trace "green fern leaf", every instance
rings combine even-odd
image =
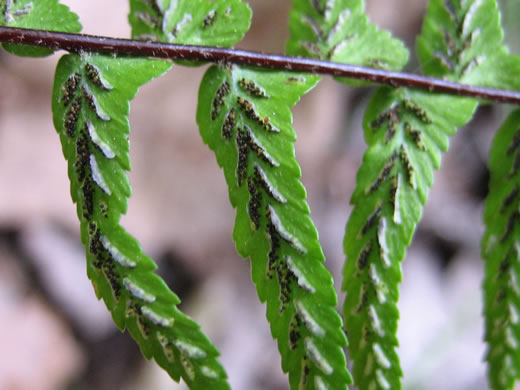
[[[510,155],[505,155],[518,124],[518,113],[512,115],[496,137],[490,160],[492,175],[489,198],[486,204],[485,220],[487,228],[483,241],[483,255],[486,265],[484,288],[485,300],[486,340],[489,346],[487,358],[489,365],[488,375],[491,385],[495,389],[512,388],[515,379],[519,377],[520,362],[518,352],[510,345],[517,342],[519,334],[514,322],[516,295],[514,281],[516,269],[513,264],[517,256],[514,240],[505,239],[504,229],[514,229],[516,212],[499,209],[511,193],[515,178],[505,171],[515,164]],[[500,24],[500,15],[496,1],[489,0],[469,1],[459,4],[448,2],[443,4],[438,0],[431,2],[422,35],[418,42],[418,52],[423,64],[424,69],[434,76],[445,77],[469,83],[486,86],[510,89],[520,89],[520,82],[517,76],[520,70],[520,58],[509,54],[502,42],[503,34]],[[437,27],[441,21],[445,21],[444,30]]]
[[[365,66],[390,70],[399,70],[405,65],[408,59],[408,51],[402,42],[392,37],[388,31],[380,30],[376,25],[369,23],[368,18],[364,11],[364,0],[294,0],[290,16],[290,38],[287,44],[286,52],[290,55],[310,57],[342,63]],[[350,84],[361,85],[359,81],[343,78],[337,79]]]
[[[486,82],[490,76],[486,73],[498,74],[498,70],[481,65],[491,60],[502,57],[507,54],[507,50],[503,43],[503,33],[500,23],[500,14],[496,0],[472,0],[468,1],[456,0],[431,0],[421,34],[417,41],[417,51],[425,74],[430,76],[449,79],[470,84],[498,87],[497,85]]]
[[[520,215],[518,210],[520,190],[520,176],[518,170],[520,162],[520,110],[516,110],[510,115],[496,135],[490,154],[489,166],[491,174],[489,192],[486,202],[484,217],[486,229],[482,242],[482,255],[486,263],[484,285],[484,311],[486,323],[485,338],[489,346],[486,358],[489,365],[488,373],[491,387],[495,389],[513,389],[515,383],[520,377],[520,319],[519,315],[520,293],[520,233],[518,226]]]
[[[202,0],[130,0],[130,11],[129,20],[132,27],[132,38],[137,39],[153,40],[174,43],[228,47],[240,41],[249,28],[251,17],[251,11],[248,5],[239,0],[218,0],[214,1]]]
[[[448,137],[471,119],[476,104],[471,100],[439,95],[433,96],[423,92],[400,89],[396,90],[384,87],[378,90],[369,104],[364,121],[365,137],[369,145],[358,173],[356,189],[351,200],[354,207],[347,225],[344,245],[347,261],[344,271],[343,291],[349,291],[344,306],[345,324],[350,341],[350,355],[354,362],[353,371],[355,382],[359,389],[400,389],[401,370],[398,356],[395,350],[398,344],[396,336],[398,316],[397,301],[399,296],[398,285],[402,277],[400,264],[422,214],[422,209],[427,199],[429,189],[433,183],[433,170],[439,168],[442,152],[448,148]]]
[[[433,173],[440,165],[442,152],[447,150],[449,137],[470,120],[478,104],[470,99],[429,94],[408,89],[393,90],[385,87],[378,90],[369,104],[363,124],[368,147],[358,174],[356,189],[351,200],[354,208],[347,224],[344,247],[347,260],[344,270],[343,290],[348,292],[344,307],[345,325],[351,342],[350,355],[355,363],[353,371],[355,383],[360,389],[400,389],[401,368],[395,349],[398,343],[396,338],[398,311],[396,306],[399,293],[398,285],[402,277],[400,265],[421,216],[433,179]],[[484,74],[481,67],[499,55],[501,33],[497,33],[498,17],[492,12],[497,12],[495,1],[487,0],[466,1],[463,5],[450,1],[434,0],[430,2],[421,37],[417,43],[425,72],[459,81],[469,79],[475,82],[499,80],[500,76]],[[485,24],[481,18],[482,9],[490,14]],[[449,67],[445,68],[445,54],[452,54]],[[432,33],[441,32],[442,39]],[[442,56],[440,50],[447,50]]]
[[[520,90],[520,77],[517,76],[520,74],[520,56],[517,56],[503,52],[499,52],[497,55],[493,55],[481,64],[478,68],[478,73],[474,74],[471,74],[464,78],[464,81],[470,84],[477,84],[481,86],[485,86],[490,87],[516,91]],[[473,78],[477,76],[477,80]]]
[[[331,275],[322,264],[324,258],[316,230],[310,219],[305,190],[300,181],[301,171],[295,159],[293,144],[296,137],[292,125],[292,115],[290,109],[304,93],[314,87],[318,80],[316,76],[288,73],[251,70],[237,67],[223,67],[213,66],[206,73],[200,87],[197,119],[203,139],[215,153],[218,163],[223,169],[228,186],[231,203],[237,210],[233,239],[241,256],[251,258],[252,276],[262,303],[267,301],[267,315],[273,337],[277,339],[282,359],[282,369],[289,374],[291,389],[345,389],[351,381],[342,348],[346,343],[340,316],[335,309],[337,299]]]
[[[166,72],[171,66],[170,62],[142,59],[116,58],[84,54],[80,55],[66,55],[60,59],[55,78],[53,96],[53,120],[60,137],[71,183],[71,193],[81,224],[81,238],[87,249],[87,270],[98,297],[104,300],[117,326],[123,331],[126,327],[141,347],[143,355],[148,359],[152,357],[177,381],[181,378],[193,389],[229,389],[224,371],[216,359],[218,352],[194,321],[175,308],[180,301],[155,272],[156,264],[143,253],[138,243],[119,224],[120,218],[126,211],[131,189],[126,173],[130,168],[129,157],[128,124],[129,103],[141,85]]]
[[[69,32],[73,33],[81,31],[81,25],[76,14],[70,11],[68,7],[60,3],[59,0],[0,0],[0,26],[39,29],[53,31]],[[9,44],[2,44],[5,50],[15,55],[37,57],[47,56],[53,53],[53,50],[40,47]]]

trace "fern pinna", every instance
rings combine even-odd
[[[76,33],[81,31],[81,26],[78,16],[74,13],[70,11],[68,7],[60,3],[59,0],[40,0],[36,1],[26,0],[0,0],[0,26],[17,27]],[[42,47],[30,46],[16,45],[4,43],[3,48],[10,53],[22,56],[38,57],[47,56],[53,53],[52,49]]]
[[[238,0],[219,0],[215,1],[201,0],[129,0],[130,8],[129,21],[132,28],[132,38],[165,42],[226,47],[231,46],[240,40],[249,28],[251,19],[251,11],[245,2]]]
[[[171,66],[170,62],[139,59],[119,59],[108,57],[83,54],[65,56],[60,60],[56,73],[53,97],[54,122],[62,142],[64,154],[69,163],[72,199],[77,205],[81,226],[82,239],[87,248],[88,274],[96,289],[98,297],[103,298],[119,328],[127,328],[139,344],[145,357],[153,357],[177,382],[181,376],[192,389],[227,389],[226,373],[216,359],[218,352],[201,331],[196,323],[177,309],[179,299],[154,272],[156,266],[152,260],[143,254],[138,244],[119,224],[120,216],[126,212],[127,200],[131,192],[125,171],[130,168],[128,156],[128,122],[129,102],[135,95],[139,86],[169,70]],[[228,43],[239,40],[249,25],[250,10],[244,4],[237,10],[247,17],[243,29],[228,32],[224,40],[216,40],[218,29],[227,24],[215,22],[215,30],[206,36],[212,37],[212,43]],[[173,20],[185,11],[176,1],[168,6],[158,2],[145,2],[147,6],[154,5],[153,10],[163,10]],[[210,26],[206,22],[196,19],[190,30],[192,35],[204,35]],[[228,4],[226,17],[231,18],[238,2]],[[169,26],[170,19],[165,18],[158,27],[162,29]],[[205,7],[194,8],[201,16]],[[139,21],[148,20],[141,11]],[[206,8],[214,4],[207,2],[201,2]]]
[[[337,297],[309,210],[293,145],[297,135],[292,127],[291,107],[320,81],[320,76],[253,69],[225,63],[210,66],[201,82],[196,116],[203,141],[213,150],[227,182],[231,204],[237,210],[233,237],[238,253],[251,259],[252,278],[261,301],[266,302],[268,321],[282,358],[282,370],[288,373],[291,390],[345,389],[353,381],[346,365],[344,349],[347,345],[341,317],[336,311]],[[154,358],[177,382],[181,378],[193,389],[229,389],[225,372],[217,360],[218,352],[195,322],[177,309],[179,299],[154,272],[157,266],[118,222],[126,211],[131,189],[126,173],[129,169],[129,103],[141,85],[169,71],[171,63],[164,61],[104,56],[79,51],[59,59],[53,90],[53,119],[62,144],[87,255],[87,271],[98,297],[104,300],[120,330],[128,329],[147,358]],[[478,104],[476,100],[422,92],[410,88],[377,88],[367,108],[363,124],[367,147],[351,200],[354,207],[346,227],[343,289],[347,294],[343,309],[355,387],[369,390],[401,388],[401,366],[396,352],[399,286],[402,262],[419,220],[443,152],[448,148],[449,137],[470,120]],[[517,237],[520,152],[520,111],[513,112],[497,135],[490,155],[491,185],[485,213],[486,230],[482,251],[487,267],[484,281],[487,354],[492,389],[511,389],[520,376],[519,247]],[[425,75],[484,86],[520,88],[514,71],[520,71],[520,59],[509,54],[502,42],[503,34],[496,0],[431,0],[417,44],[417,52]],[[367,21],[362,0],[293,0],[287,54],[399,71],[409,58],[403,43]],[[239,41],[250,27],[251,11],[241,0],[130,0],[130,21],[133,39],[228,47]],[[0,25],[78,32],[81,28],[76,15],[56,0],[0,0]],[[3,44],[10,53],[26,56],[51,55],[53,49]],[[352,85],[366,85],[352,79],[338,79]]]
[[[403,43],[392,37],[388,31],[380,30],[376,25],[369,23],[368,18],[364,11],[364,0],[329,0],[325,1],[317,0],[294,0],[290,15],[289,26],[291,34],[286,46],[287,54],[291,55],[309,57],[325,60],[390,70],[399,70],[406,64],[408,57],[408,52]],[[347,82],[352,83],[352,80],[340,79]]]
[[[489,376],[492,389],[513,389],[516,380],[520,377],[520,313],[520,247],[518,225],[520,216],[518,208],[520,192],[519,181],[520,151],[520,111],[516,110],[509,117],[496,135],[490,154],[489,166],[491,173],[490,190],[486,203],[484,218],[486,229],[482,243],[482,255],[486,262],[484,286],[484,312],[486,319],[486,327],[485,338],[489,346],[486,358],[489,363]]]
[[[318,81],[315,76],[275,72],[262,72],[232,66],[214,67],[209,69],[201,83],[197,119],[203,139],[216,154],[218,163],[223,167],[229,190],[231,203],[237,210],[233,238],[240,254],[251,259],[252,275],[261,301],[267,301],[267,317],[282,356],[282,369],[288,373],[292,389],[345,388],[350,379],[342,349],[346,342],[340,317],[335,310],[337,299],[331,275],[322,264],[324,258],[316,230],[309,217],[309,207],[305,201],[306,193],[299,180],[300,170],[294,156],[295,133],[291,126],[292,119],[290,108]]]
[[[181,377],[194,388],[228,388],[225,372],[216,360],[218,352],[200,330],[198,324],[176,309],[179,299],[154,272],[156,265],[142,251],[137,243],[119,224],[120,217],[126,210],[131,191],[125,171],[129,169],[128,150],[128,122],[129,102],[135,95],[139,86],[167,71],[172,66],[168,62],[149,60],[123,59],[86,55],[67,55],[60,60],[56,74],[53,97],[54,122],[62,143],[64,155],[68,161],[72,200],[76,203],[81,226],[82,240],[87,248],[87,272],[95,287],[97,296],[104,299],[118,328],[127,329],[140,345],[144,356],[155,359],[176,381]]]
[[[344,245],[347,260],[344,270],[343,288],[348,294],[343,307],[346,327],[351,341],[350,351],[354,364],[354,380],[359,389],[401,389],[400,377],[402,373],[396,349],[398,342],[396,336],[398,315],[397,302],[399,293],[398,286],[401,279],[401,263],[422,213],[422,209],[433,181],[433,170],[440,166],[441,154],[448,146],[448,137],[470,120],[478,103],[473,100],[431,94],[402,88],[394,89],[383,87],[376,92],[368,106],[363,123],[365,137],[369,146],[365,154],[357,178],[357,184],[351,200],[354,208],[347,224]],[[425,73],[458,81],[469,81],[476,84],[487,84],[492,78],[487,77],[485,63],[505,54],[496,1],[450,1],[432,0],[429,4],[421,35],[418,40],[418,53]]]

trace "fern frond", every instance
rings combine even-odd
[[[75,33],[81,31],[82,27],[76,14],[70,11],[66,5],[61,4],[59,0],[39,0],[35,1],[29,0],[0,0],[0,26],[4,26],[26,28]],[[53,50],[41,47],[7,44],[1,44],[6,51],[16,55],[23,56],[38,57],[47,56],[53,53]]]
[[[392,37],[388,31],[378,29],[377,25],[369,23],[368,17],[364,12],[364,0],[294,0],[290,16],[290,37],[286,47],[287,54],[345,63],[389,70],[400,70],[406,63],[408,59],[408,51],[402,42]],[[360,81],[342,78],[336,78],[340,81],[360,86]]]
[[[486,69],[480,66],[491,58],[508,53],[503,43],[503,33],[500,23],[500,14],[496,0],[472,0],[468,1],[458,0],[431,0],[429,4],[421,34],[417,40],[417,50],[424,73],[430,76],[449,79],[472,84],[479,84],[485,77]]]
[[[152,40],[164,42],[225,47],[231,46],[242,39],[244,35],[249,29],[251,17],[251,11],[247,4],[239,0],[218,0],[214,1],[202,0],[130,0],[130,11],[129,20],[132,27],[132,38],[137,39]]]
[[[401,368],[395,349],[398,343],[396,336],[398,315],[397,302],[399,293],[398,285],[401,280],[401,262],[422,214],[422,210],[433,182],[433,173],[440,165],[442,152],[447,151],[449,136],[470,120],[478,104],[475,100],[431,94],[407,89],[394,90],[384,87],[376,92],[367,109],[363,125],[368,147],[358,174],[356,188],[351,200],[354,207],[346,228],[344,247],[347,258],[344,270],[343,290],[348,292],[344,306],[345,325],[351,342],[350,355],[355,363],[353,371],[355,383],[360,389],[400,389]],[[496,2],[492,0],[456,1],[434,0],[430,2],[421,37],[418,42],[418,48],[425,73],[458,81],[470,79],[477,84],[483,80],[499,80],[498,76],[487,76],[481,66],[503,54],[502,39]],[[484,21],[483,14],[488,16]]]
[[[395,350],[398,344],[396,336],[398,316],[397,302],[399,294],[398,285],[402,279],[401,263],[421,215],[430,188],[433,183],[433,170],[439,168],[442,152],[448,148],[448,137],[471,119],[476,104],[471,100],[439,95],[433,96],[422,92],[400,89],[381,88],[374,95],[368,107],[364,121],[365,137],[369,145],[358,173],[356,188],[351,200],[354,207],[347,225],[344,245],[347,261],[344,271],[343,290],[348,292],[344,307],[345,324],[350,341],[350,355],[354,362],[353,372],[356,385],[361,389],[400,389],[401,370],[398,356]]]
[[[520,231],[518,225],[520,221],[519,207],[520,183],[520,112],[518,109],[510,115],[496,135],[491,149],[489,165],[491,175],[488,195],[485,206],[484,219],[486,229],[482,242],[482,256],[485,261],[484,298],[484,312],[486,324],[485,339],[489,345],[486,359],[489,365],[488,373],[491,389],[513,389],[515,383],[520,377],[520,314]]]
[[[223,67],[213,66],[206,73],[200,87],[197,119],[203,139],[215,153],[218,163],[223,169],[228,186],[231,203],[237,210],[233,238],[240,256],[251,258],[252,277],[261,301],[267,303],[267,315],[273,337],[277,339],[284,372],[289,372],[291,389],[346,389],[351,380],[342,348],[346,343],[341,320],[335,309],[337,299],[331,275],[323,265],[324,258],[316,230],[310,218],[305,189],[299,180],[301,173],[294,154],[295,133],[291,125],[292,117],[290,109],[304,93],[314,87],[318,80],[316,76],[277,72],[257,71],[236,67]]]
[[[520,335],[515,311],[518,303],[517,266],[519,255],[516,251],[515,230],[517,212],[512,206],[516,201],[515,167],[517,163],[515,159],[519,113],[515,112],[509,118],[496,136],[490,156],[491,184],[484,217],[487,229],[482,242],[482,254],[486,264],[484,286],[484,312],[486,324],[485,337],[488,344],[488,378],[493,389],[513,388],[515,379],[520,375],[520,363],[517,344]],[[435,76],[453,78],[469,83],[500,88],[520,89],[520,81],[517,76],[520,69],[520,58],[509,54],[502,42],[503,32],[500,26],[500,15],[496,1],[475,0],[442,9],[440,1],[432,1],[430,15],[418,44],[418,52],[426,70]],[[451,22],[442,30],[435,26],[444,18]],[[429,57],[436,59],[428,62]]]
[[[117,326],[123,331],[126,327],[141,347],[143,355],[148,359],[152,357],[177,381],[181,378],[193,389],[229,389],[224,371],[216,359],[218,352],[199,328],[198,324],[177,309],[178,298],[155,272],[156,264],[143,253],[138,243],[119,224],[120,218],[126,211],[131,189],[126,173],[130,168],[129,155],[128,124],[129,103],[140,86],[170,69],[171,63],[164,61],[108,57],[83,54],[63,56],[58,63],[53,90],[53,120],[59,135],[68,165],[72,199],[77,205],[77,212],[81,225],[81,238],[87,249],[87,270],[98,297],[104,300]]]

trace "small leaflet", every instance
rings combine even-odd
[[[374,353],[377,363],[382,367],[388,369],[392,366],[390,362],[383,351],[379,343],[374,343],[373,348]]]
[[[87,126],[90,137],[93,143],[99,148],[106,158],[111,159],[115,158],[115,154],[108,144],[103,141],[99,136],[94,126],[91,121],[87,120]]]
[[[110,196],[111,195],[111,191],[106,182],[99,168],[96,158],[93,153],[90,156],[90,166],[92,173],[92,178],[97,185],[108,195]]]
[[[472,25],[474,15],[481,6],[482,6],[483,0],[475,0],[465,14],[464,19],[462,26],[462,37],[464,38],[469,36],[471,31],[471,23]]]
[[[386,301],[386,296],[387,288],[383,282],[377,271],[376,266],[373,262],[370,266],[369,276],[376,291],[377,297],[380,303],[380,304],[384,304]]]
[[[254,171],[255,169],[255,174],[258,178],[258,180],[268,195],[278,202],[282,204],[287,203],[287,199],[278,191],[270,181],[265,172],[259,164],[255,163]]]
[[[118,248],[113,245],[106,236],[102,235],[100,239],[103,246],[110,254],[114,260],[124,267],[131,268],[136,268],[136,263],[120,252]]]
[[[139,299],[147,303],[153,303],[156,299],[156,297],[151,294],[148,293],[143,289],[133,282],[128,278],[124,278],[123,280],[123,284],[125,287],[134,297]]]
[[[169,363],[174,363],[175,359],[175,356],[172,348],[172,344],[165,335],[158,331],[156,334],[157,336],[158,341],[162,348],[165,356]]]
[[[314,379],[314,383],[316,390],[328,390],[328,387],[320,376],[315,376]]]
[[[295,307],[298,314],[307,328],[309,329],[312,334],[318,337],[322,337],[325,336],[325,331],[312,316],[301,301],[297,300],[295,303]]]
[[[381,337],[385,336],[384,335],[384,330],[383,330],[381,325],[381,321],[374,305],[370,305],[368,311],[368,316],[370,320],[373,330]]]
[[[186,373],[186,374],[191,381],[195,380],[195,370],[192,363],[189,361],[187,357],[182,354],[181,355],[181,363]]]
[[[46,31],[58,31],[66,33],[79,33],[82,28],[75,13],[71,12],[69,8],[58,0],[0,0],[0,26],[30,29],[38,29]],[[27,57],[44,57],[51,54],[55,51],[50,48],[17,44],[12,44],[4,42],[1,47],[12,54]]]
[[[382,389],[385,390],[390,390],[391,388],[390,384],[386,378],[385,377],[381,369],[377,369],[376,372],[376,378],[377,382]]]
[[[299,180],[299,169],[293,153],[294,131],[291,125],[290,107],[317,81],[317,77],[310,75],[304,77],[289,73],[281,74],[238,67],[214,66],[209,69],[201,85],[197,118],[203,140],[215,152],[219,166],[223,168],[233,206],[237,210],[236,223],[233,237],[240,255],[251,258],[254,282],[262,299],[267,301],[267,315],[274,338],[285,345],[279,346],[282,353],[282,364],[285,368],[291,362],[301,362],[301,371],[290,373],[292,384],[300,384],[302,389],[313,389],[315,383],[329,385],[340,380],[351,381],[346,367],[338,366],[331,356],[342,356],[341,346],[346,341],[337,318],[327,317],[335,314],[332,305],[333,289],[325,283],[327,272],[320,264],[324,259],[311,221],[302,186]],[[220,84],[229,81],[231,93],[222,106],[214,103]],[[226,118],[234,107],[235,132],[228,128]],[[341,340],[336,344],[320,350],[327,339]],[[326,296],[330,303],[317,306],[319,298]],[[220,115],[212,115],[216,106],[221,107]],[[289,189],[294,191],[289,197]]]
[[[268,216],[272,224],[282,239],[299,252],[299,253],[304,254],[307,252],[305,248],[298,239],[286,230],[281,221],[278,215],[274,209],[270,204],[268,207]]]
[[[123,57],[115,59],[109,56],[68,54],[61,58],[56,72],[53,95],[53,119],[62,143],[71,182],[71,192],[81,224],[82,239],[86,246],[89,276],[95,288],[97,296],[103,299],[117,326],[122,330],[128,327],[147,358],[153,358],[176,380],[181,376],[188,382],[195,377],[195,387],[210,383],[210,388],[227,388],[226,377],[216,358],[216,350],[194,321],[177,310],[178,299],[155,273],[156,265],[142,251],[137,241],[119,225],[120,217],[126,210],[130,188],[127,180],[129,124],[128,120],[129,104],[141,85],[166,72],[172,65],[166,61]],[[110,111],[111,122],[104,122],[107,118],[100,108]],[[198,362],[189,359],[198,358]]]
[[[307,337],[304,341],[305,349],[310,360],[326,375],[330,375],[333,373],[333,369],[329,362],[324,358],[322,354],[318,349],[311,338]]]
[[[315,293],[315,289],[308,281],[303,273],[294,263],[293,259],[289,256],[287,256],[286,259],[287,264],[289,269],[296,277],[298,285],[305,290],[311,293]]]
[[[182,353],[191,359],[198,359],[205,358],[206,356],[206,352],[198,347],[187,342],[182,340],[175,340],[174,344]]]
[[[174,321],[173,318],[168,318],[161,316],[152,310],[150,307],[146,306],[142,306],[141,309],[142,314],[155,325],[162,327],[170,327],[172,326]]]
[[[98,103],[96,98],[94,94],[93,95],[91,91],[86,83],[85,82],[82,86],[83,92],[83,96],[88,105],[88,106],[91,110],[95,112],[96,116],[100,119],[104,121],[110,121],[110,117],[103,111]]]
[[[201,373],[205,376],[212,379],[218,378],[218,373],[210,368],[206,366],[202,366],[201,369]]]
[[[246,125],[246,130],[248,134],[250,143],[249,145],[250,149],[256,153],[258,157],[259,157],[268,164],[273,167],[277,167],[281,164],[269,154],[266,149],[257,138],[252,131],[251,128]]]

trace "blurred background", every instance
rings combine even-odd
[[[0,50],[0,390],[185,389],[183,384],[177,385],[152,362],[145,361],[131,337],[118,331],[103,304],[97,301],[85,271],[84,250],[80,243],[79,226],[70,196],[66,165],[52,122],[50,104],[53,74],[59,54],[43,59],[17,58]],[[274,341],[270,337],[264,310],[250,281],[248,261],[237,257],[231,238],[234,217],[222,173],[218,168],[213,154],[202,144],[195,121],[196,97],[204,68],[176,67],[166,75],[142,88],[132,105],[131,120],[132,199],[122,225],[140,241],[145,251],[159,263],[160,273],[183,300],[182,309],[197,320],[222,352],[222,360],[234,389],[267,390],[288,390]],[[481,216],[488,178],[486,162],[492,137],[510,108],[506,106],[482,106],[470,125],[452,138],[450,151],[445,155],[421,223],[403,265],[404,279],[401,287],[399,337],[405,389],[488,389],[485,374],[481,296],[482,262],[479,255],[479,238],[483,231]],[[294,108],[294,124],[299,137],[296,146],[312,214],[319,231],[328,266],[340,286],[343,257],[342,243],[345,223],[351,210],[349,200],[365,146],[360,122],[372,89],[351,89],[326,78]],[[287,19],[291,1],[269,0],[249,0],[254,13],[252,29],[238,47],[282,54],[288,34]],[[426,6],[426,0],[367,0],[367,11],[373,21],[413,47]],[[128,1],[62,0],[79,14],[86,33],[128,38]],[[513,51],[520,52],[519,0],[502,0],[507,39]],[[419,70],[413,57],[408,70]]]

